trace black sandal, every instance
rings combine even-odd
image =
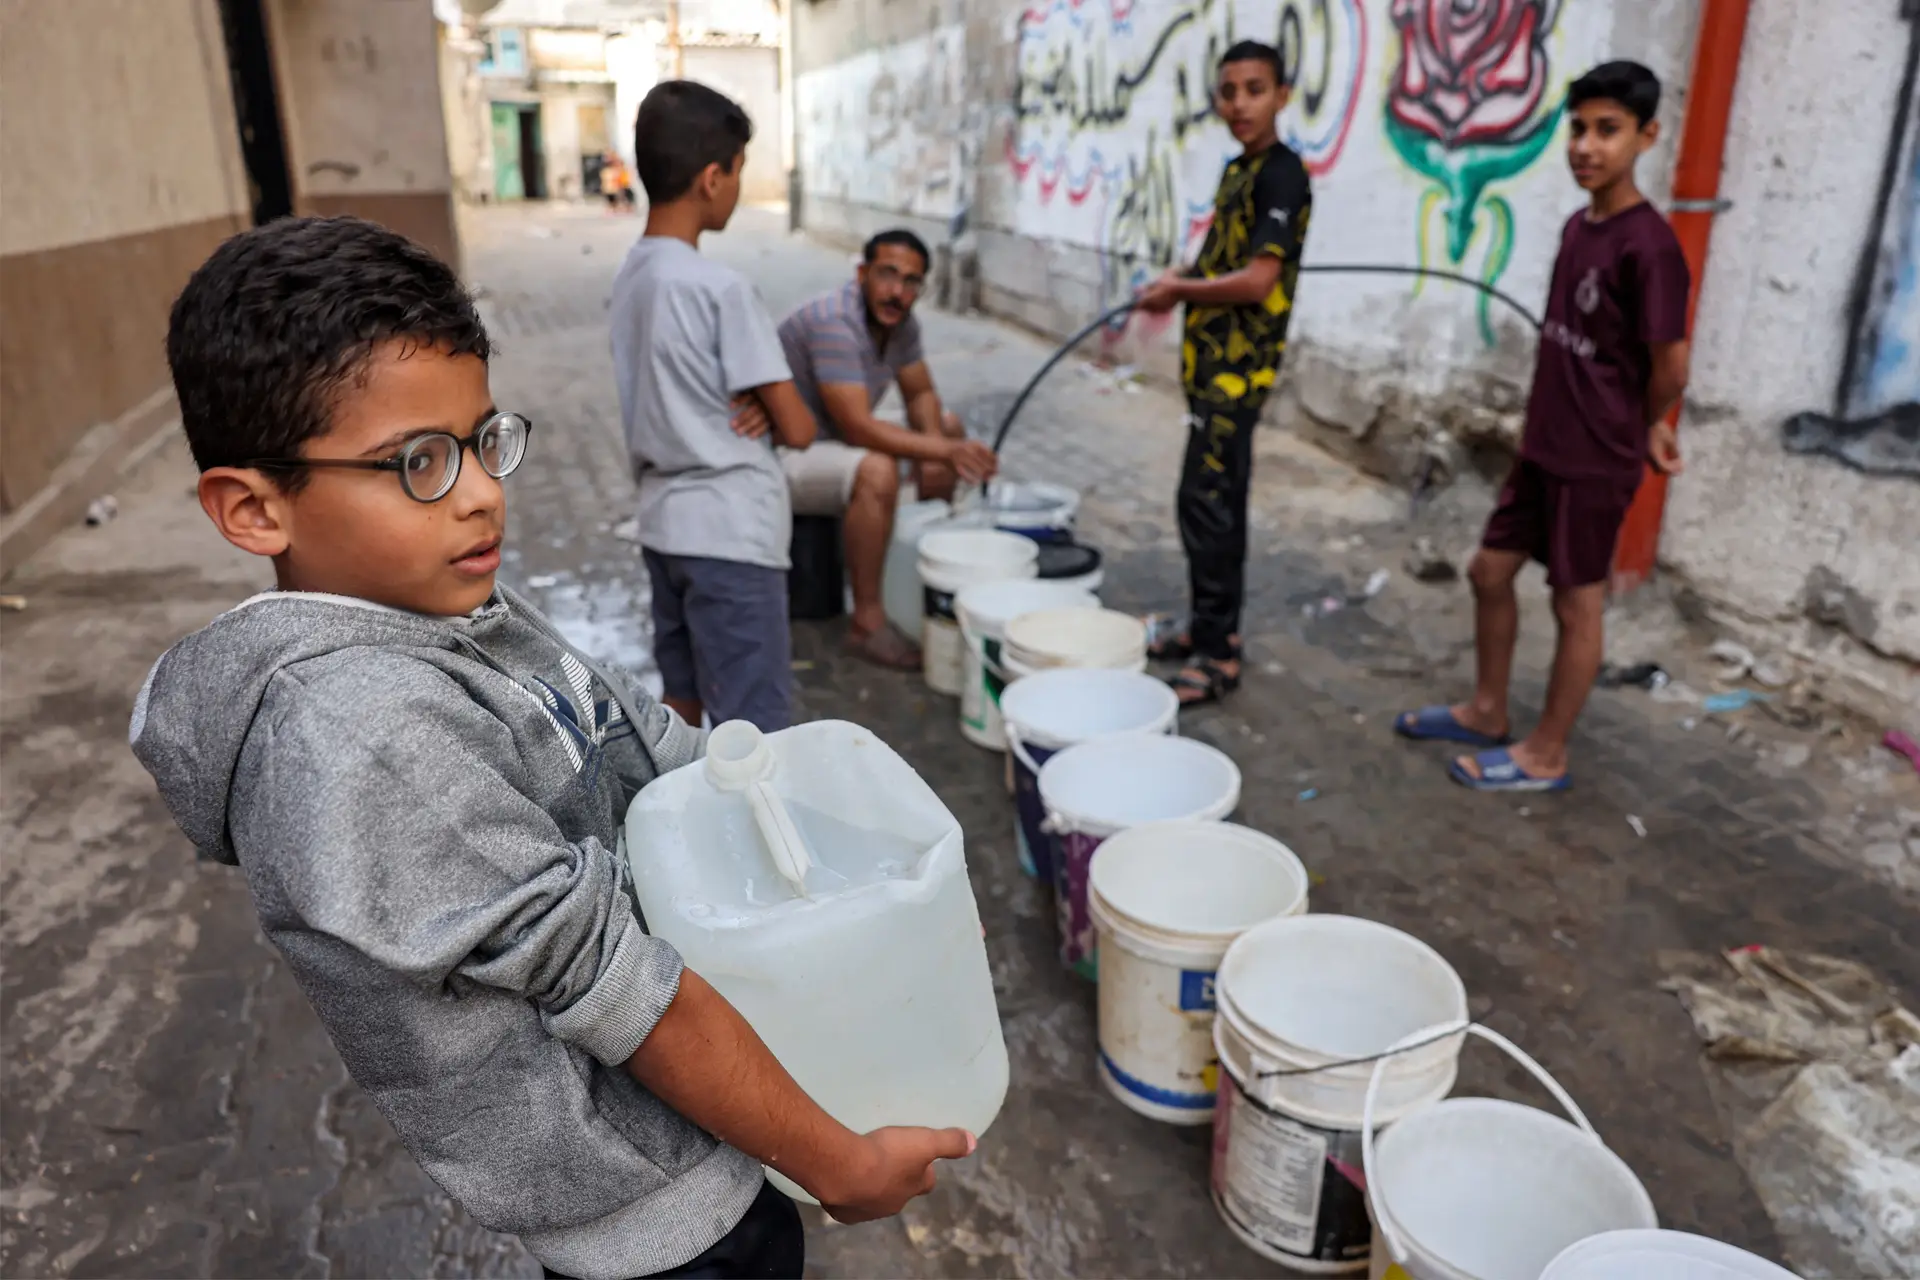
[[[1195,691],[1200,695],[1191,699],[1181,698],[1178,703],[1181,710],[1217,703],[1241,686],[1242,672],[1227,672],[1220,663],[1238,659],[1216,659],[1201,657],[1190,662],[1191,670],[1181,672],[1167,681],[1177,694],[1186,690]]]

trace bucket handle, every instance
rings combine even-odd
[[[1428,1039],[1463,1032],[1487,1040],[1525,1068],[1554,1098],[1578,1127],[1597,1142],[1601,1141],[1595,1129],[1581,1110],[1558,1082],[1536,1061],[1503,1035],[1477,1023],[1456,1021],[1422,1029],[1402,1038],[1387,1050],[1374,1065],[1364,1098],[1361,1127],[1362,1169],[1373,1209],[1375,1224],[1387,1247],[1391,1258],[1397,1260],[1406,1256],[1406,1249],[1382,1197],[1375,1193],[1373,1116],[1378,1089],[1385,1063],[1389,1057]]]
[[[1017,728],[1012,721],[1007,721],[1004,726],[1004,734],[1007,744],[1007,749],[1017,762],[1038,778],[1039,767],[1033,760],[1020,739]]]
[[[983,669],[997,678],[1004,680],[1008,678],[1002,666],[987,657],[984,637],[972,629],[963,616],[957,619],[964,644],[972,651],[982,664]]]

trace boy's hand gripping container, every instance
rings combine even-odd
[[[958,822],[910,765],[868,730],[846,722],[817,721],[767,735],[742,720],[713,729],[705,758],[662,777],[642,790],[626,816],[625,835],[639,900],[649,932],[675,945],[686,962],[736,1007],[795,1079],[829,1114],[858,1133],[892,1125],[960,1127],[982,1134],[998,1113],[1008,1084],[1008,1062]],[[796,1186],[768,1171],[787,1194],[809,1200]]]

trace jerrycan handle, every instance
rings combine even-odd
[[[813,862],[789,811],[770,781],[777,763],[760,730],[750,722],[735,719],[714,728],[709,737],[704,771],[707,779],[717,790],[744,793],[755,821],[777,871],[790,881],[799,895],[808,897],[804,879]]]

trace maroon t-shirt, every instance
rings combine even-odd
[[[1554,268],[1520,453],[1552,475],[1567,479],[1637,477],[1645,463],[1650,426],[1647,401],[1651,345],[1684,339],[1691,273],[1670,225],[1650,203],[1643,203],[1597,223],[1583,209],[1567,222]]]

